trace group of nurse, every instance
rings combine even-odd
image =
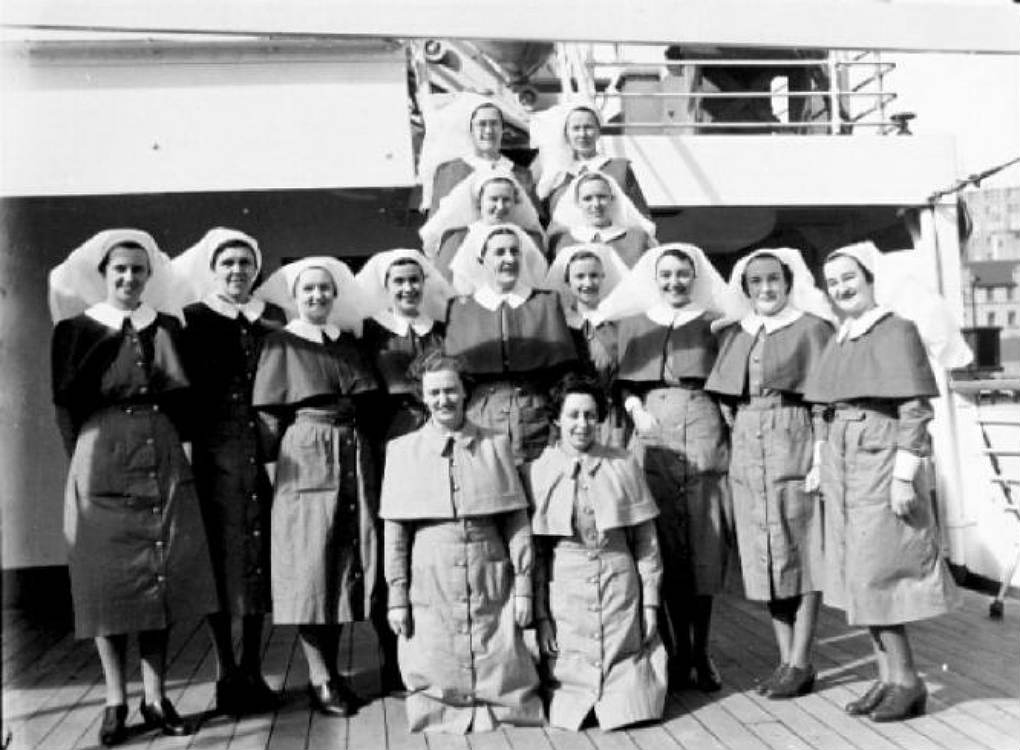
[[[886,722],[923,712],[927,692],[913,664],[904,624],[945,612],[953,599],[925,484],[935,379],[917,326],[875,301],[879,254],[870,243],[838,249],[824,262],[827,301],[795,249],[757,250],[738,262],[727,285],[698,247],[658,244],[628,163],[599,154],[597,113],[586,107],[560,109],[537,184],[498,153],[503,116],[491,102],[468,100],[462,122],[471,149],[443,161],[441,148],[422,151],[430,218],[422,229],[424,250],[390,250],[373,255],[356,276],[336,258],[309,257],[277,269],[252,292],[263,263],[257,241],[240,231],[217,228],[171,261],[144,231],[111,229],[90,239],[50,274],[54,402],[71,462],[64,508],[77,636],[95,638],[108,691],[99,740],[109,746],[126,739],[126,636],[137,632],[145,690],[139,713],[146,726],[177,736],[194,731],[166,697],[164,678],[168,626],[189,617],[207,615],[217,658],[216,707],[229,715],[271,710],[279,700],[261,675],[262,619],[298,626],[312,707],[326,715],[347,716],[364,703],[338,671],[341,625],[371,618],[380,637],[382,690],[405,689],[410,730],[481,731],[502,723],[580,728],[592,715],[604,729],[661,718],[667,690],[721,688],[709,648],[713,596],[721,590],[735,534],[747,597],[768,602],[778,649],[777,667],[757,687],[773,699],[813,690],[812,641],[820,599],[846,610],[849,623],[869,628],[879,669],[876,682],[846,710]],[[537,662],[522,636],[534,626]],[[183,322],[169,313],[183,304]]]

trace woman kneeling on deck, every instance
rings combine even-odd
[[[526,498],[520,482],[507,436],[491,433],[464,419],[465,392],[457,360],[437,355],[423,364],[422,396],[431,419],[419,430],[389,442],[379,515],[385,520],[385,575],[389,588],[389,623],[398,637],[400,670],[409,692],[406,703],[409,730],[459,732],[492,730],[500,723],[538,726],[544,723],[536,670],[520,634],[532,617],[532,545]]]

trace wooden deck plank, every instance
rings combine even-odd
[[[731,713],[724,708],[721,702],[714,701],[703,694],[696,694],[691,691],[685,691],[674,697],[678,705],[695,717],[727,747],[736,747],[748,750],[767,750],[767,745],[751,732]]]
[[[585,732],[594,747],[598,750],[636,750],[637,747],[626,731],[622,730],[605,731],[592,729]]]
[[[546,733],[542,728],[534,727],[505,727],[503,731],[514,750],[541,750],[553,747]]]
[[[408,731],[406,713],[403,698],[396,696],[387,696],[383,701],[386,725],[386,737],[388,750],[423,750],[427,747],[425,738],[422,733],[412,733]]]
[[[282,696],[283,702],[276,714],[270,734],[264,746],[268,750],[288,750],[306,747],[310,721],[310,712],[306,690],[308,679],[307,664],[303,654],[295,626],[287,626],[294,640],[290,660],[283,684]],[[255,750],[255,746],[244,745],[244,750]],[[236,738],[230,749],[234,750],[234,745],[241,747]]]
[[[466,739],[471,750],[511,750],[511,746],[509,740],[504,732],[499,729],[495,731],[478,733],[470,735]],[[590,744],[586,747],[591,750]]]
[[[220,719],[224,726],[220,731],[224,734],[229,733],[229,740],[226,746],[231,750],[265,750],[280,711],[284,710],[289,697],[286,692],[288,676],[293,664],[303,658],[298,652],[296,628],[290,627],[273,627],[263,655],[263,673],[269,686],[277,692],[281,703],[277,712],[245,717],[236,722],[228,718]],[[202,747],[217,748],[223,745],[210,744]]]

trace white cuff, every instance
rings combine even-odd
[[[624,402],[625,411],[629,414],[633,414],[636,409],[643,407],[642,401],[638,396],[632,395],[627,398]]]
[[[922,458],[901,448],[896,451],[895,463],[893,470],[893,478],[909,482],[912,482],[921,463]]]
[[[826,441],[817,440],[813,442],[812,463],[812,467],[821,467],[821,457],[822,447]]]

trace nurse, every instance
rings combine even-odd
[[[164,692],[168,629],[173,623],[209,614],[217,609],[216,592],[201,513],[181,439],[186,427],[188,382],[179,353],[180,322],[157,309],[168,309],[173,282],[169,262],[148,233],[133,228],[102,231],[74,251],[50,273],[50,304],[55,326],[51,355],[53,395],[60,432],[71,460],[66,486],[64,514],[76,638],[94,638],[102,666],[107,696],[98,738],[105,747],[119,744],[127,738],[126,661],[129,634],[137,633],[144,694],[139,710],[146,726],[176,736],[191,734],[193,727],[179,716]]]
[[[276,705],[275,695],[261,675],[262,623],[270,607],[270,510],[272,490],[260,448],[256,414],[251,405],[253,380],[262,342],[268,333],[283,327],[287,320],[281,307],[251,297],[251,290],[262,264],[257,241],[238,230],[214,227],[195,245],[171,261],[178,276],[189,283],[182,348],[194,402],[195,428],[191,457],[209,541],[221,610],[208,618],[217,660],[216,711],[233,715],[270,710]],[[240,665],[235,661],[231,618],[240,619],[242,632]]]
[[[821,487],[825,502],[825,602],[845,610],[848,624],[868,627],[878,667],[878,678],[864,695],[845,706],[847,712],[881,722],[900,720],[925,712],[927,691],[915,667],[907,633],[907,624],[946,613],[955,601],[955,587],[940,554],[939,536],[929,489],[931,442],[927,427],[934,414],[929,400],[940,395],[925,344],[946,368],[964,366],[971,356],[949,316],[939,318],[939,309],[924,299],[935,295],[899,282],[871,242],[839,248],[827,257],[824,270],[828,292],[843,321],[810,374],[803,394],[806,400],[825,405],[823,426],[828,435],[821,449]],[[908,319],[885,305],[895,305]],[[919,333],[918,326],[924,326],[925,339]],[[937,331],[941,319],[948,322]]]
[[[600,309],[601,303],[623,278],[628,270],[614,250],[608,245],[590,243],[570,246],[561,252],[552,263],[543,286],[558,292],[565,309],[565,317],[579,355],[581,370],[597,379],[608,399],[605,420],[600,426],[599,439],[601,443],[615,447],[625,447],[625,418],[617,399],[613,396],[617,367],[617,323],[606,319]]]
[[[749,599],[767,602],[780,657],[778,667],[757,686],[760,693],[774,699],[788,698],[812,691],[816,674],[810,658],[823,580],[821,510],[816,496],[817,476],[810,476],[814,444],[810,406],[803,400],[804,382],[833,332],[826,296],[817,288],[799,252],[790,248],[756,250],[735,263],[729,288],[752,308],[736,323],[722,330],[720,351],[705,388],[719,397],[732,432],[729,477],[745,592]]]
[[[555,256],[565,247],[573,244],[594,242],[611,245],[629,269],[633,266],[646,250],[656,245],[654,223],[640,214],[612,178],[599,171],[589,171],[572,181],[567,196],[559,202],[552,216],[549,229],[549,245],[551,255]]]
[[[592,711],[603,730],[661,718],[666,696],[666,653],[658,634],[657,622],[662,565],[654,521],[659,513],[637,461],[629,453],[597,443],[598,424],[605,418],[606,399],[598,381],[569,373],[556,388],[553,403],[561,438],[526,468],[533,505],[532,527],[536,545],[536,610],[538,642],[550,696],[549,715],[551,725],[577,731]]]
[[[348,716],[364,703],[338,672],[337,661],[342,624],[365,620],[371,612],[376,578],[375,481],[370,448],[363,436],[366,397],[378,389],[370,367],[365,361],[350,330],[360,327],[362,308],[356,282],[346,265],[332,257],[308,257],[278,269],[258,291],[260,297],[297,311],[298,317],[265,338],[254,382],[253,398],[266,438],[265,458],[276,462],[271,524],[272,604],[275,624],[295,624],[309,671],[308,691],[312,707],[326,716]]]
[[[534,460],[549,442],[548,391],[561,375],[577,364],[577,354],[557,293],[536,288],[548,273],[544,258],[523,231],[512,225],[505,224],[471,231],[452,263],[455,287],[464,295],[450,301],[447,315],[445,354],[463,359],[465,372],[476,383],[466,408],[469,420],[508,436],[518,461]]]
[[[464,417],[465,391],[458,361],[437,355],[424,366],[421,392],[432,417],[421,429],[392,441],[387,448],[387,470],[383,483],[380,514],[385,520],[385,573],[389,588],[389,623],[399,638],[400,668],[409,692],[405,702],[409,730],[461,733],[494,730],[499,724],[540,725],[544,722],[536,670],[522,638],[522,629],[531,622],[533,549],[526,501],[507,437],[484,430]]]
[[[552,215],[563,196],[568,195],[572,181],[582,174],[597,170],[612,178],[641,214],[650,216],[648,205],[628,158],[606,156],[600,142],[602,124],[600,115],[593,105],[579,103],[559,104],[532,117],[532,139],[538,145],[541,171],[536,190],[539,199],[546,202],[548,214]]]
[[[674,242],[648,251],[606,301],[604,310],[610,319],[620,319],[618,331],[619,362],[618,381],[625,409],[635,425],[630,447],[640,459],[649,485],[660,510],[657,522],[664,563],[663,605],[672,627],[671,690],[692,684],[705,692],[720,690],[721,680],[708,652],[713,595],[721,592],[729,550],[729,492],[726,480],[729,458],[728,434],[715,398],[703,390],[719,349],[710,325],[726,308],[727,286],[698,247]]]

